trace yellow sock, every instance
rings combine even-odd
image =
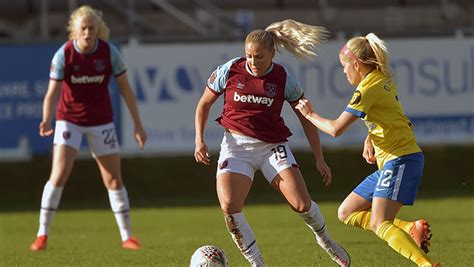
[[[354,212],[349,215],[344,222],[347,225],[349,225],[361,228],[365,230],[371,230],[370,225],[371,212],[369,211],[362,211],[358,212]]]
[[[362,211],[358,212],[355,212],[349,215],[344,222],[347,225],[349,225],[361,228],[365,230],[371,230],[370,225],[371,212],[369,211]],[[410,230],[413,225],[413,222],[409,222],[405,221],[395,218],[393,224],[397,226],[407,233],[409,233]]]
[[[434,264],[434,262],[420,249],[409,235],[401,229],[389,221],[384,221],[378,228],[376,232],[377,236],[388,243],[388,245],[400,254],[406,258],[414,262],[419,266],[426,264]]]
[[[405,221],[395,218],[393,222],[393,224],[402,229],[404,232],[409,233],[410,230],[414,223],[415,222],[409,222]]]

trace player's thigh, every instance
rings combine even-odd
[[[75,160],[77,156],[77,149],[66,145],[54,145],[53,152],[53,159],[51,173],[49,179],[52,184],[56,186],[64,186],[68,179],[72,170]]]
[[[341,204],[338,209],[338,217],[340,221],[344,222],[349,215],[355,212],[363,211],[365,210],[369,210],[371,207],[372,203],[358,194],[351,192],[344,200]]]
[[[115,190],[120,189],[123,185],[121,174],[121,157],[119,153],[114,153],[96,157],[96,161],[98,165],[102,178],[104,184],[107,189],[111,190]]]
[[[283,171],[287,169],[292,168],[298,167],[297,163],[287,142],[283,143],[269,144],[259,147],[256,153],[259,157],[261,162],[259,167],[262,173],[269,183],[272,184],[274,178],[275,178]],[[298,169],[293,171],[289,172],[289,175],[294,174],[294,176],[302,176]]]
[[[59,146],[63,145],[68,146],[75,149],[75,150],[79,150],[82,140],[82,138],[85,132],[83,127],[64,120],[60,120],[55,123],[54,139],[53,141],[54,145]]]
[[[66,183],[70,174],[77,156],[77,152],[81,144],[83,133],[82,128],[79,126],[69,122],[60,120],[56,122],[54,137],[53,157],[52,168],[49,180],[55,185],[62,186]]]
[[[371,203],[374,195],[374,192],[381,174],[380,170],[377,170],[371,174],[366,177],[352,192],[358,195],[363,198],[367,201]]]
[[[108,123],[103,125],[88,127],[86,127],[86,134],[90,149],[94,157],[99,157],[107,155],[119,153],[120,152],[120,148],[117,136],[115,131],[115,127],[113,123]]]
[[[376,231],[380,224],[386,221],[393,221],[401,208],[403,204],[397,201],[381,197],[374,197],[372,202],[372,206],[371,227],[373,231]]]
[[[292,209],[298,212],[305,212],[309,210],[311,203],[311,198],[308,191],[305,183],[301,173],[299,169],[295,167],[289,167],[279,172],[274,178],[271,183],[273,187],[283,195],[289,204]]]
[[[252,178],[244,174],[227,171],[228,172],[222,172],[217,176],[216,183],[216,189],[220,205],[222,210],[224,214],[231,214],[241,212],[243,208],[245,201],[250,190],[252,185]]]

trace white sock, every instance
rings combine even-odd
[[[310,228],[315,235],[318,243],[319,244],[321,245],[326,243],[325,239],[326,240],[330,238],[326,230],[325,222],[320,210],[317,204],[313,201],[311,201],[311,205],[310,208],[307,212],[303,213],[298,213],[300,217],[304,220],[305,224]]]
[[[49,181],[45,184],[42,196],[40,213],[39,220],[39,229],[36,236],[48,235],[50,226],[53,216],[59,205],[61,198],[63,187],[59,187],[55,186]]]
[[[244,214],[241,212],[239,213],[224,215],[227,228],[237,246],[241,252],[244,257],[254,266],[264,266],[263,259],[258,248],[254,234],[248,223],[245,218]]]
[[[122,241],[128,240],[131,236],[130,209],[128,194],[126,189],[124,186],[118,190],[108,190],[108,193],[111,206],[113,212],[119,229]]]

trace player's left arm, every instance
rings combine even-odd
[[[291,107],[296,114],[303,128],[306,137],[309,143],[314,156],[316,160],[316,167],[323,177],[323,183],[327,186],[331,183],[332,179],[332,175],[331,170],[325,161],[321,146],[320,138],[318,129],[314,126],[311,122],[304,118],[302,114],[296,110],[296,105],[298,104],[298,100],[294,102],[290,102]],[[304,97],[300,98],[304,100]]]
[[[310,101],[306,99],[300,99],[298,103],[295,107],[295,109],[299,110],[301,115],[313,124],[319,129],[324,132],[334,137],[337,137],[344,133],[359,117],[358,117],[351,113],[344,110],[336,120],[331,120],[323,117],[313,111],[312,105]]]
[[[296,105],[297,105],[299,100],[304,99],[304,93],[301,87],[294,77],[285,69],[287,76],[285,87],[285,98],[290,104],[293,110],[296,114],[302,125],[305,135],[307,138],[316,161],[316,167],[323,177],[323,183],[327,186],[331,183],[332,179],[332,175],[331,170],[325,161],[322,150],[320,141],[319,132],[317,128],[302,116],[302,114],[295,109]]]
[[[147,135],[143,127],[139,114],[135,97],[132,90],[127,77],[126,72],[125,72],[116,77],[117,81],[120,91],[120,92],[127,106],[135,126],[134,135],[137,142],[140,148],[143,149],[147,139]]]

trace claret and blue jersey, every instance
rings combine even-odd
[[[224,94],[224,108],[221,117],[216,120],[224,127],[261,140],[270,143],[275,143],[286,142],[291,133],[285,125],[281,112],[284,101],[293,102],[297,101],[303,96],[303,92],[299,84],[292,76],[288,74],[285,68],[278,64],[273,63],[264,75],[257,77],[253,76],[251,71],[247,66],[245,58],[234,58],[226,63],[217,67],[208,79],[207,86],[211,91],[217,95]]]
[[[114,46],[102,40],[98,39],[92,52],[88,53],[81,53],[75,42],[71,40],[67,42],[58,49],[53,58],[50,73],[50,79],[62,82],[61,96],[58,105],[56,115],[56,120],[65,120],[81,126],[94,126],[109,123],[113,121],[112,108],[108,91],[108,86],[111,75],[118,76],[125,73],[126,69],[118,51]]]

